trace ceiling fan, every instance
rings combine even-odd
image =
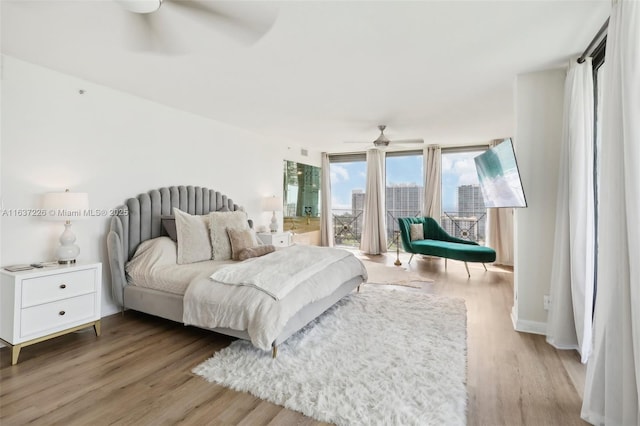
[[[179,31],[171,28],[171,23],[177,15],[181,14],[193,22],[199,21],[202,26],[207,29],[212,28],[229,36],[236,41],[247,44],[253,44],[265,35],[272,27],[277,17],[277,9],[273,6],[265,3],[255,2],[242,2],[190,0],[113,0],[126,11],[130,12],[129,16],[133,22],[128,25],[130,31],[128,45],[132,50],[153,51],[160,53],[184,53],[184,46],[178,46],[180,36],[185,34],[184,28]]]
[[[372,142],[376,148],[383,148],[387,147],[391,144],[397,145],[406,144],[420,144],[424,143],[424,139],[410,139],[394,140],[390,140],[384,133],[385,128],[386,130],[386,125],[379,125],[377,126],[380,131],[380,135]],[[355,142],[349,141],[345,143],[364,143],[362,142]]]

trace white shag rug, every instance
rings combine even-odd
[[[299,412],[318,420],[343,425],[466,425],[466,308],[463,300],[431,295],[419,291],[392,290],[365,285],[360,293],[352,293],[279,347],[277,359],[273,359],[270,353],[254,348],[248,341],[238,340],[192,370],[207,380],[240,391],[246,391],[260,398]]]

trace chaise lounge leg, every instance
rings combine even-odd
[[[468,273],[468,277],[470,278],[470,274],[467,262],[464,262],[467,273]]]
[[[410,264],[412,259],[413,259],[413,258],[415,254],[412,254],[408,262],[408,264]]]
[[[447,270],[447,258],[445,258],[445,270]]]
[[[277,349],[278,349],[276,345],[274,344],[272,347],[272,358],[274,358],[274,360],[277,356]]]
[[[485,270],[486,272],[487,270],[485,263],[482,263]]]

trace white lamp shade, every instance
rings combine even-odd
[[[45,193],[43,199],[43,209],[46,210],[46,218],[52,220],[67,221],[85,219],[85,210],[89,209],[88,194],[86,193],[66,192]]]
[[[283,198],[278,196],[271,196],[273,197],[268,197],[264,198],[263,203],[263,210],[266,211],[279,211],[283,210]]]

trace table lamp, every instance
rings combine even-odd
[[[272,211],[273,213],[271,220],[270,226],[270,230],[273,234],[278,231],[278,224],[275,211],[281,211],[283,208],[283,201],[282,197],[273,196],[271,197],[266,197],[263,201],[263,211]]]
[[[71,192],[68,189],[64,192],[46,193],[43,198],[43,208],[47,213],[46,219],[60,221],[65,221],[65,229],[59,238],[60,244],[56,252],[56,257],[59,264],[71,264],[75,263],[81,249],[75,244],[76,238],[75,234],[71,231],[71,219],[76,220],[85,219],[84,210],[88,209],[88,194]]]

